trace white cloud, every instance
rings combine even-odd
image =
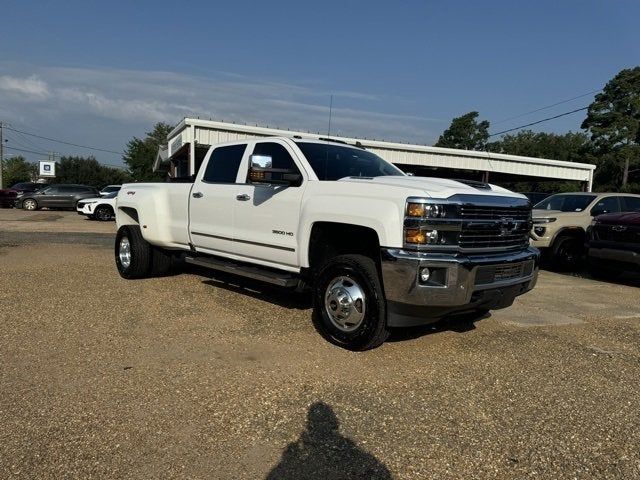
[[[0,90],[4,90],[6,92],[16,93],[27,98],[46,98],[49,94],[49,90],[47,84],[36,76],[32,75],[26,78],[21,78],[8,75],[0,76]]]
[[[332,132],[342,135],[424,143],[433,140],[444,124],[444,120],[391,112],[396,99],[366,92],[340,91],[333,92],[322,86],[263,81],[237,74],[218,73],[205,77],[172,72],[92,68],[45,67],[0,63],[0,92],[6,92],[0,106],[0,114],[5,121],[15,121],[44,135],[54,132],[72,141],[84,138],[97,138],[101,145],[118,150],[134,135],[139,136],[159,120],[176,124],[184,115],[310,131],[327,131],[329,96],[333,93]]]

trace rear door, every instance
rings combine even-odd
[[[40,194],[36,194],[37,198],[36,199],[40,207],[45,207],[54,208],[59,206],[60,204],[63,193],[62,190],[63,187],[56,186],[52,186],[44,189]]]
[[[246,180],[239,173],[241,163],[247,154],[247,143],[231,145],[221,145],[213,149],[204,169],[201,168],[191,191],[191,196],[189,200],[190,218],[189,231],[191,242],[199,252],[215,254],[235,254],[233,235],[234,206],[237,201],[236,197],[241,183]]]
[[[247,182],[249,162],[244,163],[242,169],[243,183],[240,187],[234,208],[235,251],[248,259],[255,258],[284,266],[299,267],[297,245],[301,203],[307,177],[295,152],[285,141],[275,139],[268,141],[256,141],[251,154],[271,158],[271,168],[293,170],[302,175],[302,181],[297,185],[272,185]]]

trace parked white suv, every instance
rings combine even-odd
[[[117,195],[117,191],[100,197],[90,198],[78,201],[76,208],[78,214],[87,216],[91,219],[95,219],[101,221],[109,221],[115,219],[115,208]]]
[[[118,231],[115,244],[115,262],[123,278],[139,278],[166,272],[175,256],[183,257],[187,262],[245,276],[289,288],[311,288],[314,298],[314,315],[319,329],[329,341],[353,350],[371,349],[386,340],[390,327],[425,324],[455,313],[484,311],[510,306],[515,297],[532,289],[537,279],[539,252],[529,246],[528,234],[531,228],[531,207],[526,197],[493,185],[461,183],[453,180],[407,176],[396,167],[363,148],[330,141],[277,137],[222,144],[211,147],[193,183],[126,184],[118,194],[116,213]]]

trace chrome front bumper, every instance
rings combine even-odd
[[[431,317],[436,318],[461,311],[485,308],[502,308],[509,305],[516,296],[532,289],[537,281],[540,254],[537,249],[531,247],[515,253],[472,255],[432,253],[408,251],[400,249],[383,248],[381,252],[382,275],[385,295],[391,316],[388,324],[412,324],[428,323],[428,321],[420,321],[420,317]],[[402,317],[418,317],[413,321],[393,321],[393,311],[403,310]],[[429,268],[433,275],[428,282],[420,282],[420,272],[425,266]]]

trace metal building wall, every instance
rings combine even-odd
[[[587,164],[473,151],[458,150],[371,140],[339,137],[331,137],[350,143],[360,142],[366,148],[393,163],[438,168],[471,170],[483,172],[495,172],[516,175],[551,179],[585,181],[590,191],[595,166]],[[319,138],[323,135],[277,129],[265,127],[258,127],[195,119],[185,118],[168,137],[169,155],[173,153],[171,146],[174,141],[180,139],[177,144],[182,145],[189,143],[193,146],[197,143],[203,145],[208,145],[251,138],[259,138],[271,136],[288,136],[299,135],[305,138]]]

